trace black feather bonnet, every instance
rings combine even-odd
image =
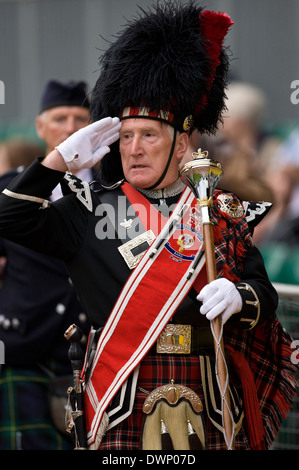
[[[140,7],[140,16],[130,21],[114,42],[103,55],[100,60],[101,72],[93,90],[91,98],[91,119],[95,121],[107,116],[124,118],[139,115],[165,121],[181,132],[196,129],[201,133],[213,134],[216,130],[224,108],[225,92],[229,62],[227,53],[223,46],[223,41],[229,27],[233,24],[228,15],[205,10],[192,1],[184,5],[172,0],[164,1],[155,4],[148,12]],[[103,177],[108,181],[114,180],[122,178],[118,143],[111,145],[111,152],[102,162]]]

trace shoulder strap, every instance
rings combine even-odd
[[[270,210],[272,206],[272,203],[266,202],[244,201],[243,202],[244,209],[245,211],[245,215],[248,225],[251,230],[252,231],[261,221],[267,214]]]

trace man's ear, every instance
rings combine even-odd
[[[43,116],[37,116],[35,120],[36,130],[38,137],[43,140],[44,138],[44,127]]]
[[[187,134],[188,133],[183,132],[177,137],[177,141],[176,156],[178,159],[179,160],[181,160],[187,151],[189,142],[189,138]]]

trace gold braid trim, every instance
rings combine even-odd
[[[260,302],[258,297],[254,289],[249,284],[245,283],[242,283],[237,286],[238,291],[239,290],[245,290],[253,295],[254,299],[255,300],[245,300],[245,304],[253,306],[256,310],[256,317],[254,318],[247,318],[241,317],[240,320],[242,322],[246,322],[250,323],[248,330],[250,330],[254,328],[258,322],[260,317]]]

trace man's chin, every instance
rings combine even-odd
[[[153,182],[149,179],[148,179],[141,177],[131,177],[125,179],[133,186],[140,189],[145,189],[150,187],[156,182]]]

